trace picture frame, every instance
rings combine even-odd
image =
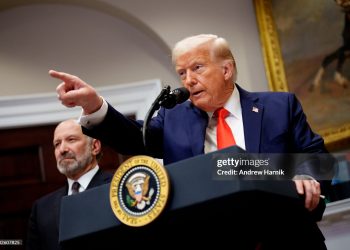
[[[343,70],[346,74],[344,84],[340,86],[331,75],[336,69],[336,62],[332,62],[327,68],[323,67],[323,78],[320,85],[315,85],[318,73],[326,56],[339,47],[342,43],[341,34],[344,24],[341,8],[333,0],[323,1],[311,0],[306,2],[298,1],[253,0],[257,19],[267,79],[269,84],[269,89],[273,91],[287,91],[295,93],[303,108],[312,129],[323,137],[326,145],[330,149],[349,147],[350,143],[350,88],[348,79],[350,79],[350,60],[343,65]],[[321,29],[327,35],[322,35]]]

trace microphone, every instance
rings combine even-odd
[[[152,104],[150,108],[145,117],[142,130],[143,137],[143,141],[146,151],[147,151],[146,137],[146,133],[149,122],[153,115],[155,111],[159,109],[161,106],[167,109],[170,109],[174,107],[178,104],[185,102],[189,97],[190,95],[189,91],[185,88],[183,87],[175,89],[172,91],[170,91],[170,86],[165,86]]]
[[[187,100],[189,98],[190,94],[188,90],[184,87],[183,87],[172,90],[168,93],[166,93],[162,99],[161,101],[160,99],[159,105],[164,107],[165,108],[170,109],[174,107],[178,104],[180,104]]]

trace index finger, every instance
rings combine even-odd
[[[74,76],[63,72],[59,72],[54,70],[50,70],[49,72],[50,76],[54,78],[59,79],[65,82],[70,81],[71,81],[76,77]]]

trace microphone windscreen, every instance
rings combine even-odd
[[[179,88],[175,89],[169,93],[175,96],[176,105],[177,104],[178,104],[182,103],[187,100],[190,96],[190,92],[184,87]]]

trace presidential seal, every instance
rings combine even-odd
[[[115,173],[111,182],[110,189],[110,203],[113,211],[117,218],[123,223],[130,226],[137,227],[147,225],[157,218],[165,208],[169,193],[169,179],[166,170],[161,164],[151,157],[145,156],[134,156],[122,163]]]

